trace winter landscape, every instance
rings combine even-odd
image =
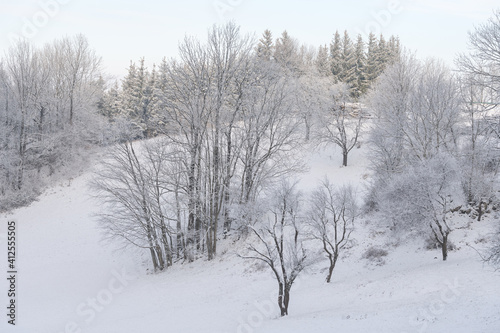
[[[38,3],[41,8],[18,32],[12,32],[0,60],[0,265],[1,332],[51,333],[104,332],[487,332],[500,332],[500,144],[500,9],[489,6],[488,15],[461,37],[468,45],[450,61],[434,57],[423,57],[388,27],[396,14],[425,4],[382,3],[363,27],[375,30],[356,34],[339,26],[321,46],[295,37],[287,30],[252,31],[227,17],[245,3],[219,1],[209,2],[218,20],[201,34],[180,37],[175,52],[150,63],[158,54],[144,54],[130,61],[122,74],[105,72],[105,61],[85,34],[64,34],[40,43],[49,23],[41,24],[40,17],[56,21],[70,5],[57,0]],[[126,9],[116,11],[117,16],[126,15]],[[16,8],[0,5],[8,13]]]

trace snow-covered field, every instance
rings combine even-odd
[[[52,333],[71,332],[133,333],[138,332],[257,332],[469,332],[500,332],[500,273],[482,264],[478,255],[467,243],[479,248],[486,246],[480,239],[487,239],[498,219],[491,215],[481,222],[475,222],[472,229],[455,231],[450,237],[459,249],[450,253],[448,261],[440,261],[440,250],[423,250],[423,241],[415,240],[395,247],[387,246],[388,235],[368,220],[361,221],[354,235],[357,245],[348,250],[336,268],[330,285],[324,282],[327,261],[319,263],[304,273],[292,288],[289,316],[280,319],[276,302],[276,282],[265,268],[253,262],[240,259],[235,253],[244,249],[245,244],[231,239],[220,241],[218,258],[211,262],[200,260],[187,264],[177,264],[164,273],[154,275],[147,271],[147,262],[140,253],[118,250],[113,245],[103,244],[94,214],[98,208],[87,187],[89,173],[50,189],[30,206],[0,217],[0,268],[3,275],[7,274],[6,232],[7,221],[16,220],[18,245],[17,320],[15,328],[7,324],[7,279],[2,277],[0,284],[1,319],[0,332]],[[348,168],[340,168],[341,156],[339,151],[329,150],[313,153],[310,158],[311,170],[302,178],[301,187],[309,191],[326,173],[335,182],[350,182],[363,191],[363,180],[368,176],[363,148],[352,151]],[[384,246],[389,252],[382,264],[362,258],[365,251],[372,246]]]

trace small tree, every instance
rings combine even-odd
[[[321,122],[323,129],[320,133],[320,140],[327,143],[334,143],[342,149],[343,161],[342,165],[347,166],[349,152],[355,147],[358,142],[362,126],[362,117],[361,113],[356,114],[352,108],[347,105],[348,97],[348,87],[344,84],[337,85],[337,90],[333,94],[333,102],[330,108],[323,115]]]
[[[442,258],[446,261],[448,254],[448,244],[449,236],[453,229],[451,215],[454,208],[461,205],[463,201],[456,163],[454,159],[444,154],[440,154],[429,160],[424,161],[412,167],[407,168],[400,174],[396,175],[389,180],[381,196],[380,205],[383,215],[393,222],[394,230],[408,232],[412,231],[419,233],[428,229],[436,241],[442,247]]]
[[[252,227],[250,229],[257,238],[257,244],[249,244],[249,254],[241,257],[248,259],[253,259],[261,261],[268,265],[275,277],[278,284],[278,303],[280,310],[281,316],[288,315],[288,307],[290,299],[290,292],[293,284],[298,276],[306,266],[306,252],[300,240],[300,229],[297,217],[300,195],[295,189],[295,184],[292,185],[287,182],[283,182],[279,188],[270,195],[271,201],[268,213],[269,218],[268,225],[263,224],[260,228]]]
[[[322,242],[323,249],[329,260],[329,268],[326,282],[330,283],[332,274],[341,251],[345,248],[349,241],[357,214],[357,207],[353,188],[349,186],[345,187],[335,188],[326,178],[312,194],[310,201],[310,210],[307,217],[312,228],[312,237]]]

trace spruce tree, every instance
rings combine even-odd
[[[358,36],[354,51],[355,67],[355,80],[351,84],[351,96],[357,99],[358,98],[367,91],[369,83],[368,82],[366,72],[366,59],[364,43],[361,35]]]
[[[273,56],[274,50],[274,46],[272,34],[270,30],[266,29],[263,34],[256,48],[257,56],[260,58],[267,60],[271,60]]]
[[[356,62],[354,48],[353,44],[346,30],[344,36],[342,40],[342,44],[341,63],[340,62],[341,71],[338,76],[339,81],[343,82],[351,86],[357,81],[355,69],[356,69]]]
[[[295,72],[299,70],[298,56],[298,52],[296,43],[290,36],[286,30],[285,30],[280,37],[276,40],[274,54],[274,58],[278,63],[292,72]]]
[[[342,43],[340,35],[338,31],[335,32],[334,38],[330,46],[330,54],[331,68],[331,72],[336,82],[340,81],[339,80],[339,76],[341,72],[341,53]]]
[[[368,37],[367,54],[366,66],[365,71],[367,80],[370,85],[374,82],[377,77],[377,71],[378,63],[377,59],[378,49],[378,42],[376,36],[371,32]]]
[[[318,48],[318,53],[316,58],[315,63],[318,73],[322,76],[327,76],[331,75],[331,65],[330,67],[331,62],[328,53],[328,49],[327,45],[322,46],[322,45]]]

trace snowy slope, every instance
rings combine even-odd
[[[388,241],[383,230],[375,231],[371,221],[361,222],[354,236],[357,243],[338,264],[330,284],[324,283],[326,260],[309,269],[293,287],[288,317],[279,318],[276,304],[276,283],[266,269],[259,265],[239,258],[234,254],[246,246],[229,240],[221,241],[219,257],[214,262],[199,261],[189,264],[175,265],[165,273],[154,275],[148,273],[140,252],[121,251],[100,241],[101,235],[93,215],[97,209],[86,185],[91,174],[85,174],[80,177],[53,188],[30,206],[0,217],[0,233],[5,236],[7,220],[17,221],[18,245],[18,325],[13,329],[2,314],[0,332],[54,333],[73,332],[299,332],[500,332],[500,275],[481,263],[477,254],[467,243],[480,247],[486,245],[477,241],[487,237],[497,220],[492,215],[480,223],[475,222],[473,230],[461,230],[451,234],[460,250],[451,252],[447,262],[439,261],[440,251],[423,250],[421,241],[410,242],[395,248],[386,246],[389,252],[384,265],[379,265],[362,258],[364,251],[372,245],[381,246]],[[353,150],[348,168],[340,168],[340,153],[331,148],[311,153],[311,171],[301,179],[301,187],[308,191],[326,174],[337,183],[351,183],[363,189],[362,181],[367,175],[363,148]],[[6,239],[1,237],[0,270],[6,272]],[[7,305],[7,280],[0,281],[0,303]]]

